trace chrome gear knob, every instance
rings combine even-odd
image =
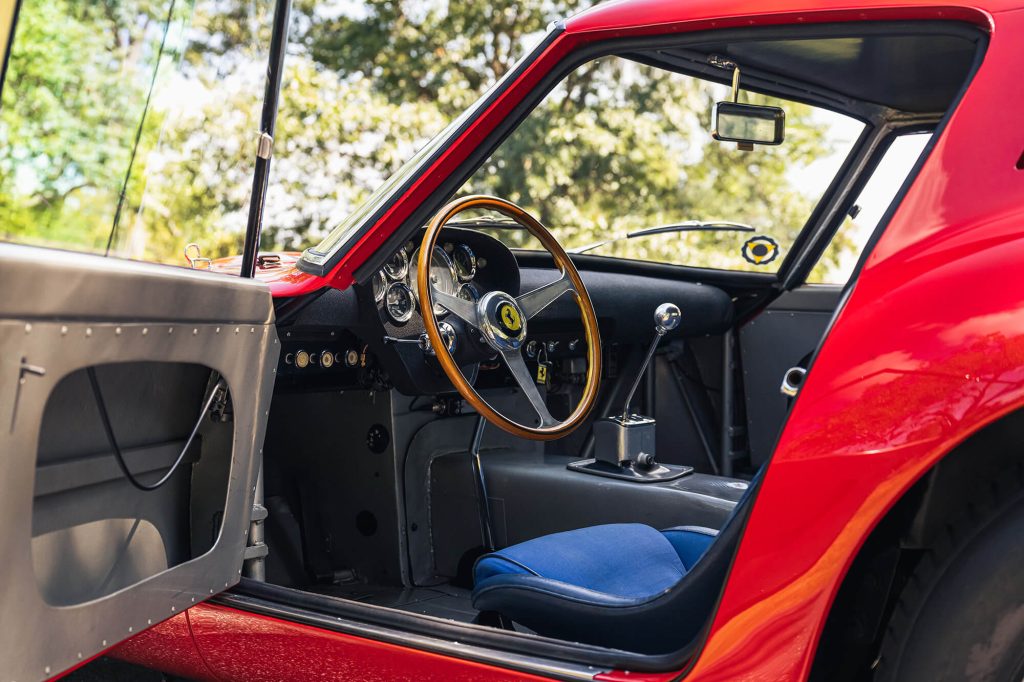
[[[679,326],[681,319],[681,312],[678,306],[672,303],[663,303],[656,308],[654,315],[657,335],[661,336],[670,331],[674,330]]]

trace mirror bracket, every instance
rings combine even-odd
[[[739,87],[740,81],[740,69],[737,63],[734,61],[712,53],[708,58],[709,64],[718,68],[732,70],[732,100],[734,103],[738,102]]]

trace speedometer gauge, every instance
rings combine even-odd
[[[408,255],[405,249],[401,248],[384,264],[384,271],[388,278],[395,281],[403,280],[407,275],[409,267],[409,260]]]
[[[440,292],[455,296],[456,278],[452,261],[441,247],[435,246],[431,254],[430,267],[430,276],[432,285]],[[411,258],[412,265],[409,269],[410,285],[414,293],[418,298],[417,274],[420,251],[418,248]],[[448,312],[444,307],[435,303],[433,311],[436,316],[442,316]]]
[[[401,324],[406,322],[411,318],[415,304],[413,295],[408,285],[401,282],[396,282],[391,284],[387,288],[385,298],[385,308],[389,317],[395,322]]]
[[[460,282],[467,282],[473,279],[476,273],[477,261],[475,254],[465,243],[455,246],[452,256],[457,277]]]

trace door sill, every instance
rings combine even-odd
[[[538,635],[501,630],[481,625],[463,623],[261,582],[243,578],[234,588],[215,597],[213,601],[225,606],[329,630],[516,670],[566,680],[592,679],[595,675],[615,669],[650,672],[669,672],[682,669],[694,650],[693,642],[671,654],[647,655],[577,643],[571,643]]]

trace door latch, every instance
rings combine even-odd
[[[791,398],[796,396],[800,389],[808,370],[802,367],[797,366],[789,369],[785,372],[782,383],[780,387],[780,392],[784,395]]]

